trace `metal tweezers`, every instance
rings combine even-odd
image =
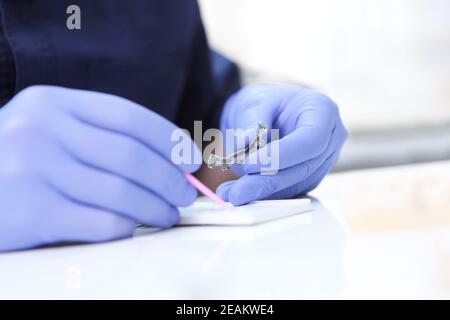
[[[259,123],[256,131],[257,133],[255,137],[248,146],[230,155],[223,157],[221,157],[215,154],[210,155],[207,163],[208,167],[212,169],[218,167],[224,170],[229,170],[232,165],[237,164],[242,165],[246,156],[264,146],[266,142],[264,138],[268,131],[268,127],[261,123]]]

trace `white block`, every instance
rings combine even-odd
[[[234,207],[227,209],[223,209],[211,202],[198,201],[191,206],[186,208],[179,208],[181,217],[178,225],[251,225],[278,219],[309,211],[312,209],[310,199],[290,199],[288,200],[275,200],[257,201],[244,206]]]

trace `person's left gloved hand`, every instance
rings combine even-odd
[[[221,119],[221,130],[224,135],[226,129],[235,129],[254,130],[258,127],[258,123],[264,123],[269,129],[279,129],[279,140],[272,141],[264,147],[248,156],[244,164],[240,166],[234,165],[231,169],[241,178],[237,180],[226,182],[218,187],[217,194],[234,205],[241,205],[256,200],[289,198],[306,193],[314,189],[337,162],[342,147],[347,137],[347,133],[340,118],[337,105],[328,97],[315,91],[298,86],[267,84],[254,84],[244,88],[229,99],[225,106]],[[279,156],[279,171],[273,175],[264,175],[264,165],[258,160],[260,154],[270,154],[272,144],[278,144]]]

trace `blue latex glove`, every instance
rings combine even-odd
[[[275,175],[261,175],[264,165],[256,159],[259,153],[270,154],[270,144],[253,153],[248,156],[244,165],[240,166],[232,166],[232,170],[242,178],[224,183],[217,188],[217,193],[225,200],[237,205],[242,205],[254,200],[290,198],[297,195],[304,194],[315,188],[332,168],[337,161],[342,147],[348,135],[339,116],[338,108],[334,102],[323,94],[299,86],[264,84],[255,84],[244,88],[229,99],[225,106],[221,121],[221,130],[234,129],[254,130],[258,127],[258,123],[263,123],[270,128],[279,129],[279,140],[270,142],[278,144],[279,152],[279,172]],[[243,147],[237,142],[237,148]]]
[[[171,142],[171,135],[176,126],[159,115],[125,99],[100,93],[45,86],[35,86],[22,91],[0,111],[0,251],[27,248],[64,241],[99,242],[131,236],[137,222],[157,227],[170,227],[180,219],[176,206],[189,206],[196,198],[197,192],[187,181],[181,172],[195,172],[200,165],[185,165],[175,166],[170,160],[172,148],[176,142]],[[195,153],[200,151],[194,147]]]

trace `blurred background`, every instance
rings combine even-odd
[[[450,159],[450,0],[442,0],[279,0],[200,0],[203,17],[211,46],[238,63],[242,68],[245,82],[261,81],[284,82],[306,85],[326,93],[338,103],[345,123],[350,132],[350,138],[344,149],[336,171]]]

